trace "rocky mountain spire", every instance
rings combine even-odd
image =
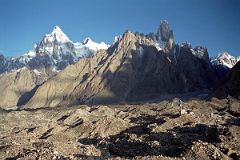
[[[160,40],[164,41],[164,42],[168,41],[168,40],[170,36],[170,31],[171,33],[170,27],[167,21],[165,20],[163,21],[161,21],[160,25],[157,31],[157,35],[160,35]]]
[[[160,25],[156,33],[156,39],[159,43],[160,47],[166,50],[167,51],[171,51],[174,47],[174,37],[173,32],[170,28],[169,24],[166,20],[162,20],[164,21],[161,21]]]

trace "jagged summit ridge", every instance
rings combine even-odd
[[[53,30],[50,34],[46,34],[43,40],[46,44],[46,42],[51,42],[56,41],[60,43],[64,43],[71,42],[67,35],[65,34],[59,26],[55,26]]]

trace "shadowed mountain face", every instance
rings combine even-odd
[[[213,97],[222,98],[226,98],[227,96],[231,96],[239,99],[240,97],[240,62],[238,62],[230,71],[217,86],[215,90],[212,95]]]
[[[26,105],[25,107],[52,107],[60,105],[69,105],[87,103],[93,104],[98,103],[113,103],[146,100],[156,97],[162,94],[171,93],[182,93],[202,90],[211,88],[216,80],[210,64],[207,51],[200,48],[193,49],[188,45],[173,45],[173,36],[168,36],[169,40],[163,39],[167,43],[162,50],[155,40],[149,36],[144,35],[127,31],[123,35],[120,39],[107,50],[100,50],[90,58],[82,59],[75,64],[69,66],[64,70],[38,88],[33,96]]]

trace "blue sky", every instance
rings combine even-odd
[[[240,0],[118,0],[27,0],[0,0],[0,52],[7,56],[15,56],[20,55],[31,49],[36,42],[40,41],[45,34],[51,32],[55,25],[59,25],[72,41],[83,41],[85,37],[89,37],[98,42],[103,41],[111,43],[115,35],[120,35],[127,29],[134,31],[145,33],[154,32],[158,28],[160,21],[165,19],[169,21],[170,25],[174,32],[175,41],[179,43],[187,41],[194,45],[202,45],[208,48],[210,56],[213,56],[220,52],[227,51],[236,56],[240,56]]]

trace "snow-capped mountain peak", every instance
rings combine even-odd
[[[55,26],[53,30],[50,34],[45,35],[44,40],[45,43],[52,42],[56,41],[55,40],[59,43],[64,43],[71,42],[67,35],[63,32],[59,26]]]
[[[215,57],[211,58],[211,63],[214,65],[223,65],[224,67],[231,68],[240,60],[240,57],[235,57],[228,53],[228,52],[224,52],[219,54]]]
[[[62,32],[61,28],[57,25],[56,25],[53,30],[53,33],[62,33]]]
[[[90,37],[89,37],[85,38],[85,39],[83,43],[85,46],[92,50],[97,51],[101,49],[106,49],[110,46],[108,45],[107,44],[103,42],[99,43],[97,43],[93,41],[92,40]]]
[[[15,57],[5,61],[5,57],[2,61],[5,69],[0,70],[0,74],[4,72],[13,70],[21,68],[25,66],[29,67],[29,68],[38,70],[51,69],[47,71],[57,72],[60,70],[64,69],[67,65],[72,64],[76,62],[81,58],[89,57],[96,51],[100,49],[107,49],[109,46],[103,42],[97,43],[88,38],[84,40],[84,44],[80,43],[76,43],[72,42],[59,26],[55,26],[51,33],[45,35],[42,40],[34,45],[33,49],[18,57]],[[0,58],[0,68],[1,66],[1,56]]]

